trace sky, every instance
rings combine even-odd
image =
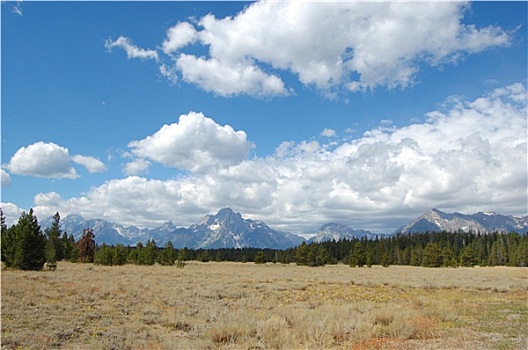
[[[126,225],[154,228],[168,221],[184,228],[227,206],[249,218],[263,221],[273,228],[300,234],[314,233],[324,223],[335,222],[379,233],[390,233],[430,209],[471,214],[478,211],[527,216],[527,2],[253,2],[1,2],[1,202],[8,224],[14,224],[22,212],[33,208],[40,221],[58,211],[62,217],[73,213]]]

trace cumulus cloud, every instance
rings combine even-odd
[[[9,173],[7,173],[4,169],[0,169],[1,173],[1,186],[3,187],[7,187],[11,186],[11,179]]]
[[[58,145],[54,143],[39,142],[20,148],[12,157],[9,163],[3,166],[12,174],[57,179],[65,178],[70,179],[75,179],[79,177],[78,173],[72,166],[71,162],[83,166],[91,173],[105,172],[106,170],[104,163],[94,157],[78,155],[71,157],[67,148]],[[10,177],[2,168],[2,184],[4,181],[4,176],[6,181],[10,181]]]
[[[195,84],[204,90],[210,92],[226,97],[242,94],[246,94],[257,97],[265,97],[290,94],[279,76],[265,73],[258,67],[254,65],[241,63],[229,64],[215,58],[206,59],[202,57],[198,57],[191,55],[181,54],[176,61],[176,67],[181,71],[184,81]]]
[[[154,134],[142,140],[129,142],[129,146],[133,155],[140,159],[153,161],[167,166],[195,172],[202,172],[206,170],[233,165],[242,161],[247,157],[251,144],[247,140],[245,131],[236,131],[229,125],[221,126],[209,118],[205,117],[202,113],[191,112],[180,116],[178,122],[164,126]],[[147,163],[135,163],[129,167],[136,168]]]
[[[21,215],[24,210],[20,208],[16,205],[10,202],[1,202],[0,205],[6,221],[6,225],[9,227],[17,223]]]
[[[136,159],[132,161],[125,164],[123,171],[124,174],[129,175],[139,175],[143,174],[147,172],[151,165],[152,164],[148,161],[144,159]]]
[[[72,161],[75,163],[80,165],[84,167],[91,173],[100,173],[106,171],[106,167],[105,167],[104,163],[97,159],[89,156],[76,155],[72,157]]]
[[[156,50],[144,49],[138,47],[138,46],[134,45],[131,39],[121,36],[119,38],[113,41],[111,39],[107,39],[105,43],[105,48],[110,51],[115,47],[118,47],[122,49],[126,52],[128,58],[138,58],[142,60],[153,59],[157,61],[158,59],[158,54]]]
[[[473,101],[460,100],[441,109],[428,113],[426,122],[401,127],[372,129],[357,139],[329,147],[314,141],[284,142],[278,147],[275,155],[264,158],[245,159],[241,156],[227,166],[205,169],[199,157],[189,153],[185,155],[195,160],[186,164],[182,156],[154,160],[173,166],[202,169],[203,172],[165,181],[134,176],[109,181],[91,190],[82,197],[63,199],[53,193],[41,194],[35,199],[38,209],[51,215],[56,211],[77,212],[88,217],[101,217],[121,223],[154,227],[169,219],[182,226],[193,224],[204,214],[214,212],[224,206],[229,206],[250,218],[263,220],[273,227],[297,233],[312,233],[323,223],[335,221],[380,232],[389,232],[434,206],[449,211],[472,213],[481,210],[512,214],[525,214],[527,189],[527,126],[526,87],[520,83],[493,91]],[[131,146],[141,152],[149,150],[166,157],[179,149],[185,137],[178,132],[194,130],[183,117],[178,124],[164,127],[154,135]],[[192,121],[218,132],[219,125],[198,114],[189,114]],[[205,153],[210,149],[199,143],[195,145]],[[214,162],[221,158],[217,155],[208,155]],[[234,131],[228,130],[227,139],[233,138]],[[244,135],[240,139],[247,146]],[[161,140],[168,140],[164,147]]]
[[[303,85],[312,86],[330,96],[340,93],[373,90],[377,88],[405,88],[416,83],[416,78],[422,65],[435,67],[455,63],[468,55],[478,53],[490,48],[510,45],[512,33],[493,25],[478,28],[473,24],[463,22],[470,5],[464,2],[302,2],[262,1],[253,3],[234,16],[217,18],[211,13],[194,22],[181,22],[168,29],[166,38],[161,45],[161,51],[168,55],[170,63],[160,63],[161,73],[174,82],[178,74],[186,81],[221,96],[232,96],[243,94],[258,97],[281,96],[292,94],[293,90],[286,85],[280,75],[285,72],[293,73]],[[158,59],[158,52],[151,50],[144,50],[134,46],[128,38],[121,37],[113,42],[107,41],[106,48],[122,47],[130,57]],[[198,56],[185,46],[194,42],[208,49],[208,55]]]
[[[13,156],[5,168],[12,174],[32,176],[48,178],[65,178],[74,179],[78,177],[76,170],[71,166],[69,153],[68,149],[57,145],[53,143],[38,142],[25,147],[21,147]]]
[[[336,131],[332,129],[328,128],[326,128],[321,132],[321,136],[328,137],[335,137],[336,135]]]
[[[170,54],[189,44],[194,43],[197,39],[197,32],[193,25],[186,22],[181,22],[176,25],[172,27],[167,30],[167,39],[163,42],[162,47],[163,53]]]

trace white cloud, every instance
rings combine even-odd
[[[164,126],[154,134],[142,140],[129,142],[131,153],[138,158],[160,163],[166,166],[198,172],[237,164],[245,159],[251,147],[251,143],[247,141],[245,131],[235,131],[230,125],[220,126],[211,119],[206,117],[201,113],[191,112],[185,115],[181,115],[178,122]],[[141,164],[137,162],[136,167]]]
[[[150,168],[151,164],[150,162],[144,159],[136,159],[132,161],[127,163],[126,162],[124,169],[123,168],[123,173],[127,175],[140,175],[148,172],[149,167]]]
[[[0,169],[1,173],[1,186],[3,187],[7,187],[11,186],[11,179],[9,173],[4,170],[5,169]]]
[[[17,223],[21,215],[24,210],[20,208],[16,205],[10,202],[1,202],[0,205],[6,221],[6,226],[9,227]]]
[[[257,97],[264,97],[290,94],[290,92],[286,89],[282,80],[276,75],[265,74],[259,67],[253,65],[241,63],[227,64],[215,58],[207,59],[191,55],[181,54],[176,61],[177,68],[181,71],[184,81],[195,84],[202,88],[203,90],[227,97],[242,94],[246,94]]]
[[[121,36],[114,41],[107,39],[105,43],[105,48],[110,51],[115,47],[118,47],[122,49],[126,52],[128,58],[138,58],[142,60],[151,59],[158,60],[158,54],[156,50],[144,49],[138,47],[132,43],[131,39]]]
[[[405,88],[416,83],[416,78],[423,64],[435,67],[458,62],[467,55],[481,52],[489,48],[509,45],[512,33],[495,26],[478,27],[464,23],[464,16],[470,6],[464,2],[338,2],[262,1],[253,3],[234,16],[217,18],[212,14],[204,16],[195,25],[188,22],[181,22],[170,28],[160,48],[170,57],[170,63],[160,63],[160,71],[172,81],[176,81],[178,72],[186,82],[195,84],[204,90],[223,96],[246,94],[257,97],[282,96],[293,93],[292,89],[286,86],[279,74],[286,72],[294,73],[304,85],[312,86],[330,96],[340,93],[364,91],[380,88]],[[156,51],[139,49],[126,38],[121,37],[114,42],[107,42],[107,47],[119,46],[126,50],[129,57],[158,58]],[[185,50],[187,45],[196,42],[208,49],[208,55],[198,57]]]
[[[80,165],[84,167],[91,173],[98,173],[106,171],[106,167],[105,167],[104,163],[97,159],[89,156],[76,155],[72,157],[72,161],[75,163]]]
[[[39,213],[77,212],[87,217],[100,217],[121,223],[152,227],[170,219],[182,227],[192,224],[205,214],[214,212],[224,206],[229,206],[250,218],[263,220],[273,227],[298,233],[312,233],[323,223],[335,221],[380,232],[389,232],[433,207],[448,211],[471,213],[481,210],[510,214],[525,214],[527,189],[527,140],[526,99],[519,98],[527,93],[523,84],[515,84],[495,91],[473,101],[461,101],[445,109],[428,113],[428,122],[390,129],[381,127],[367,132],[360,138],[331,147],[313,141],[285,142],[279,146],[274,156],[244,160],[242,156],[228,166],[206,169],[191,176],[164,181],[133,176],[108,181],[88,192],[85,196],[66,200],[53,193],[39,195],[35,200]],[[169,142],[163,147],[161,140],[185,140],[192,128],[183,117],[178,124],[165,127],[136,148],[165,156],[179,149]],[[220,126],[198,114],[190,114],[191,124],[212,123],[206,129],[217,130]],[[182,166],[183,159],[164,158],[156,161]],[[194,154],[186,154],[194,159],[187,168],[203,168]],[[231,129],[227,138],[234,137]],[[171,137],[159,137],[165,133]]]
[[[334,129],[326,128],[321,132],[321,136],[328,137],[335,137],[336,135],[336,131]]]
[[[13,156],[5,168],[12,174],[32,176],[48,178],[65,178],[74,179],[78,177],[77,173],[69,162],[70,158],[68,149],[52,143],[37,142],[26,147],[21,147]]]
[[[197,39],[197,32],[195,28],[190,24],[186,22],[181,22],[168,29],[167,34],[167,38],[162,45],[162,49],[166,54],[170,54],[189,44],[194,43]]]

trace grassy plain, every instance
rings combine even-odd
[[[402,266],[359,268],[338,265],[315,268],[291,265],[213,262],[208,263],[190,262],[183,270],[175,267],[130,265],[113,267],[61,262],[55,272],[2,271],[1,300],[1,349],[328,349],[525,349],[528,339],[528,269],[500,267],[480,268],[435,269]]]

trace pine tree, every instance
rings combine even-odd
[[[185,262],[186,260],[186,250],[187,249],[183,248],[179,250],[177,258],[176,265],[179,268],[184,268],[186,264]],[[169,242],[172,246],[172,244],[169,240]]]
[[[460,256],[460,265],[464,267],[472,267],[476,265],[477,265],[477,263],[474,250],[473,250],[472,246],[468,245],[466,245],[463,249]]]
[[[427,267],[441,267],[443,259],[442,255],[442,251],[439,246],[438,243],[434,242],[433,243],[429,243],[425,248],[423,254],[422,262],[422,266]]]
[[[365,253],[362,242],[357,240],[356,240],[350,250],[349,257],[349,266],[354,267],[358,266],[359,267],[363,267],[365,264]]]
[[[165,247],[160,253],[158,257],[158,262],[162,265],[166,266],[170,266],[174,265],[176,258],[176,252],[173,245],[171,241],[168,241]]]
[[[125,246],[122,244],[117,244],[112,251],[112,264],[117,266],[125,264],[127,259],[127,252]]]
[[[140,264],[145,265],[152,265],[156,262],[157,254],[157,246],[154,240],[152,239],[153,240],[148,240],[146,245],[144,249],[141,250],[140,257]]]
[[[64,248],[61,239],[60,220],[60,216],[58,212],[53,216],[53,221],[50,228],[46,229],[45,232],[47,238],[46,245],[46,266],[51,270],[55,270],[58,261],[62,260],[64,257]]]
[[[210,255],[208,251],[206,250],[202,252],[199,256],[199,260],[202,262],[209,262],[210,260]]]
[[[262,251],[258,251],[255,256],[255,261],[254,259],[255,264],[265,264],[266,262],[266,256],[264,252]]]
[[[5,221],[5,217],[2,209],[0,206],[0,235],[3,235],[7,230],[7,226]]]
[[[390,252],[386,252],[382,254],[381,261],[380,261],[382,266],[385,267],[389,267],[391,262]]]
[[[330,256],[326,248],[322,245],[318,245],[317,250],[316,256],[315,258],[316,266],[325,266],[330,260]]]
[[[33,208],[27,213],[23,212],[17,224],[4,231],[1,238],[2,242],[2,259],[8,267],[25,270],[41,270],[45,262],[45,237],[42,233],[37,218],[33,214]]]
[[[309,252],[309,248],[304,240],[296,249],[295,252],[295,260],[297,265],[308,265],[309,257],[308,258]]]
[[[103,265],[113,265],[113,253],[112,248],[103,243],[101,246],[96,249],[93,262],[96,264]]]

